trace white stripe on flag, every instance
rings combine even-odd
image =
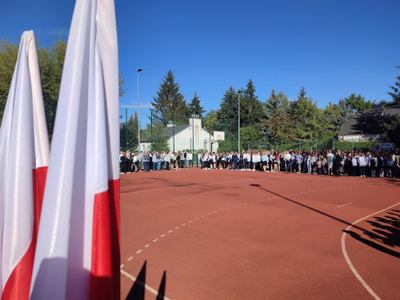
[[[97,277],[104,276],[103,280],[115,280],[119,285],[119,238],[117,229],[118,211],[110,206],[118,207],[119,195],[119,164],[118,160],[119,148],[119,89],[117,40],[114,4],[114,0],[77,0],[70,31],[61,84],[47,180],[43,204],[41,221],[31,287],[31,299],[87,299],[93,296],[92,292]],[[119,298],[119,289],[104,284],[102,297],[108,299],[114,292],[114,299]],[[118,278],[112,278],[108,271],[115,261],[111,259],[111,254],[117,261]],[[93,249],[92,240],[100,240],[109,246]],[[97,228],[99,216],[105,220],[99,225],[106,226],[105,231]],[[116,246],[118,251],[109,248]],[[94,216],[94,211],[101,214]],[[116,242],[111,244],[113,237]],[[114,197],[118,190],[118,197]]]
[[[18,299],[28,299],[33,257],[36,239],[36,226],[40,211],[36,212],[36,208],[40,208],[42,198],[37,196],[44,190],[44,179],[48,162],[49,148],[48,137],[44,109],[35,41],[35,37],[32,31],[22,33],[17,61],[12,80],[0,131],[0,260],[1,272],[0,299],[14,299],[18,294]],[[40,172],[41,178],[37,177]]]

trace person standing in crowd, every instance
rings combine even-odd
[[[193,155],[191,151],[189,151],[187,155],[188,162],[188,166],[189,168],[193,168]]]
[[[176,161],[175,165],[176,165],[175,169],[176,171],[180,171],[181,160],[182,158],[182,154],[179,150],[176,156]]]
[[[140,151],[139,155],[138,156],[139,168],[138,166],[140,172],[141,170],[142,172],[143,166],[143,151]]]
[[[364,153],[362,152],[361,152],[359,157],[358,158],[358,162],[360,177],[366,177],[365,175],[367,163],[368,163],[367,159]]]
[[[370,162],[371,177],[373,177],[374,178],[376,174],[376,168],[378,164],[378,159],[373,151],[372,156]]]
[[[145,151],[144,158],[144,162],[145,172],[150,172],[150,153],[147,151]]]
[[[239,161],[238,153],[235,151],[232,156],[232,160],[233,168],[232,170],[237,170]]]
[[[269,171],[268,167],[269,159],[266,151],[264,151],[266,150],[262,151],[262,156],[261,158],[263,171],[266,172],[267,172],[267,168],[269,173]]]
[[[297,168],[297,173],[300,174],[301,172],[301,167],[303,158],[301,154],[301,151],[298,151],[298,153],[295,157]]]
[[[387,170],[386,177],[391,178],[392,178],[394,174],[395,164],[395,154],[393,153],[388,155],[386,160]]]
[[[171,157],[170,152],[168,149],[166,153],[165,152],[164,162],[165,166],[165,170],[169,171],[170,169],[170,163]]]
[[[331,150],[329,150],[327,156],[328,171],[328,175],[333,176],[333,169],[334,155]]]

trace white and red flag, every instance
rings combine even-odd
[[[119,229],[119,81],[117,36],[114,0],[77,0],[74,11],[65,58],[51,149],[50,159],[42,210],[30,292],[31,298],[40,300],[51,299],[120,299],[120,252]]]
[[[29,299],[29,293],[37,235],[37,230],[42,202],[49,156],[49,144],[40,79],[38,60],[35,42],[35,34],[31,31],[27,31],[22,34],[20,42],[18,56],[8,96],[0,130],[0,268],[0,299],[7,300],[11,299],[16,300]]]

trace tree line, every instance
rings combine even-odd
[[[319,108],[316,101],[309,97],[304,87],[301,88],[296,99],[289,102],[288,96],[282,91],[277,92],[273,88],[268,98],[263,101],[259,99],[253,82],[250,78],[245,89],[236,89],[231,86],[223,93],[218,110],[206,111],[201,104],[200,97],[195,90],[192,97],[189,101],[180,91],[180,85],[176,80],[173,73],[170,69],[161,82],[151,103],[152,119],[152,124],[142,129],[142,137],[156,139],[159,146],[166,146],[166,140],[162,130],[168,122],[172,122],[177,125],[187,124],[187,119],[194,115],[204,118],[203,126],[209,130],[224,130],[228,125],[229,131],[226,136],[233,141],[237,138],[236,126],[238,117],[238,102],[240,98],[241,141],[245,143],[249,141],[260,141],[264,146],[277,141],[292,139],[312,139],[318,137],[324,137],[329,138],[337,135],[341,125],[353,116],[356,112],[369,110],[376,101],[366,100],[362,95],[353,93],[346,98],[341,99],[336,103],[331,102],[324,108]],[[54,38],[48,48],[39,45],[39,39],[36,40],[44,103],[50,141],[53,130],[62,71],[67,44],[67,40],[61,36]],[[0,46],[0,122],[1,122],[18,54],[18,43],[2,38]],[[137,116],[131,116],[128,122],[121,123],[121,147],[129,146],[131,148],[137,147],[137,133],[138,123]],[[389,86],[390,90],[388,94],[392,97],[392,101],[381,101],[380,103],[388,107],[400,107],[400,75],[393,86]],[[386,124],[386,140],[393,140],[393,136],[397,136],[400,120],[393,120],[392,124]],[[120,96],[125,95],[124,80],[120,73]]]
[[[240,104],[241,143],[245,144],[251,141],[259,141],[264,148],[286,140],[310,140],[318,138],[331,139],[338,135],[341,125],[350,119],[358,112],[371,110],[373,104],[381,104],[387,107],[400,107],[400,76],[398,76],[394,86],[389,86],[391,91],[387,93],[392,97],[392,101],[375,101],[367,100],[362,95],[353,93],[335,103],[331,102],[324,108],[319,108],[316,101],[307,95],[305,88],[301,87],[296,99],[289,101],[288,96],[282,91],[277,92],[274,88],[266,100],[261,102],[251,78],[244,89],[236,89],[232,86],[227,89],[223,95],[218,109],[206,112],[200,103],[200,99],[196,92],[190,102],[186,101],[184,96],[180,91],[180,85],[175,79],[173,72],[169,70],[161,83],[151,103],[151,110],[157,121],[165,126],[173,115],[179,115],[189,118],[194,114],[204,118],[204,128],[214,130],[223,130],[227,119],[231,128],[227,134],[227,138],[233,140],[237,138],[235,130],[238,118],[239,100]],[[400,118],[385,126],[385,132],[386,141],[394,141],[391,137],[399,133],[399,128],[395,126],[400,120]]]

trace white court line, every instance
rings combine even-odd
[[[136,253],[136,254],[140,254],[142,251],[143,250],[138,250]]]
[[[160,237],[163,238],[161,237],[165,237],[165,234],[162,234]]]
[[[168,233],[172,233],[173,231],[174,230],[170,230],[169,232],[168,230]]]
[[[125,271],[121,269],[120,272],[127,277],[136,283],[137,283],[143,287],[145,287],[148,291],[157,296],[159,295],[158,291],[157,291],[146,284],[140,281],[136,278]],[[160,295],[162,299],[169,300],[170,300],[169,298],[164,295]]]
[[[343,207],[348,205],[353,204],[351,202],[349,203],[337,206],[337,208]]]
[[[134,257],[132,256],[128,258],[127,261],[131,261]]]
[[[158,239],[154,239],[153,241],[154,243],[158,241]]]
[[[371,294],[374,299],[379,300],[381,299],[368,285],[363,279],[357,271],[353,265],[348,255],[346,248],[345,242],[345,238],[347,234],[348,233],[344,232],[341,239],[342,252],[346,261],[354,275],[369,293]],[[349,226],[345,230],[348,231],[356,224],[368,218],[392,208],[400,204],[400,202],[398,203],[393,205],[382,210],[376,212],[358,220],[354,222]]]

